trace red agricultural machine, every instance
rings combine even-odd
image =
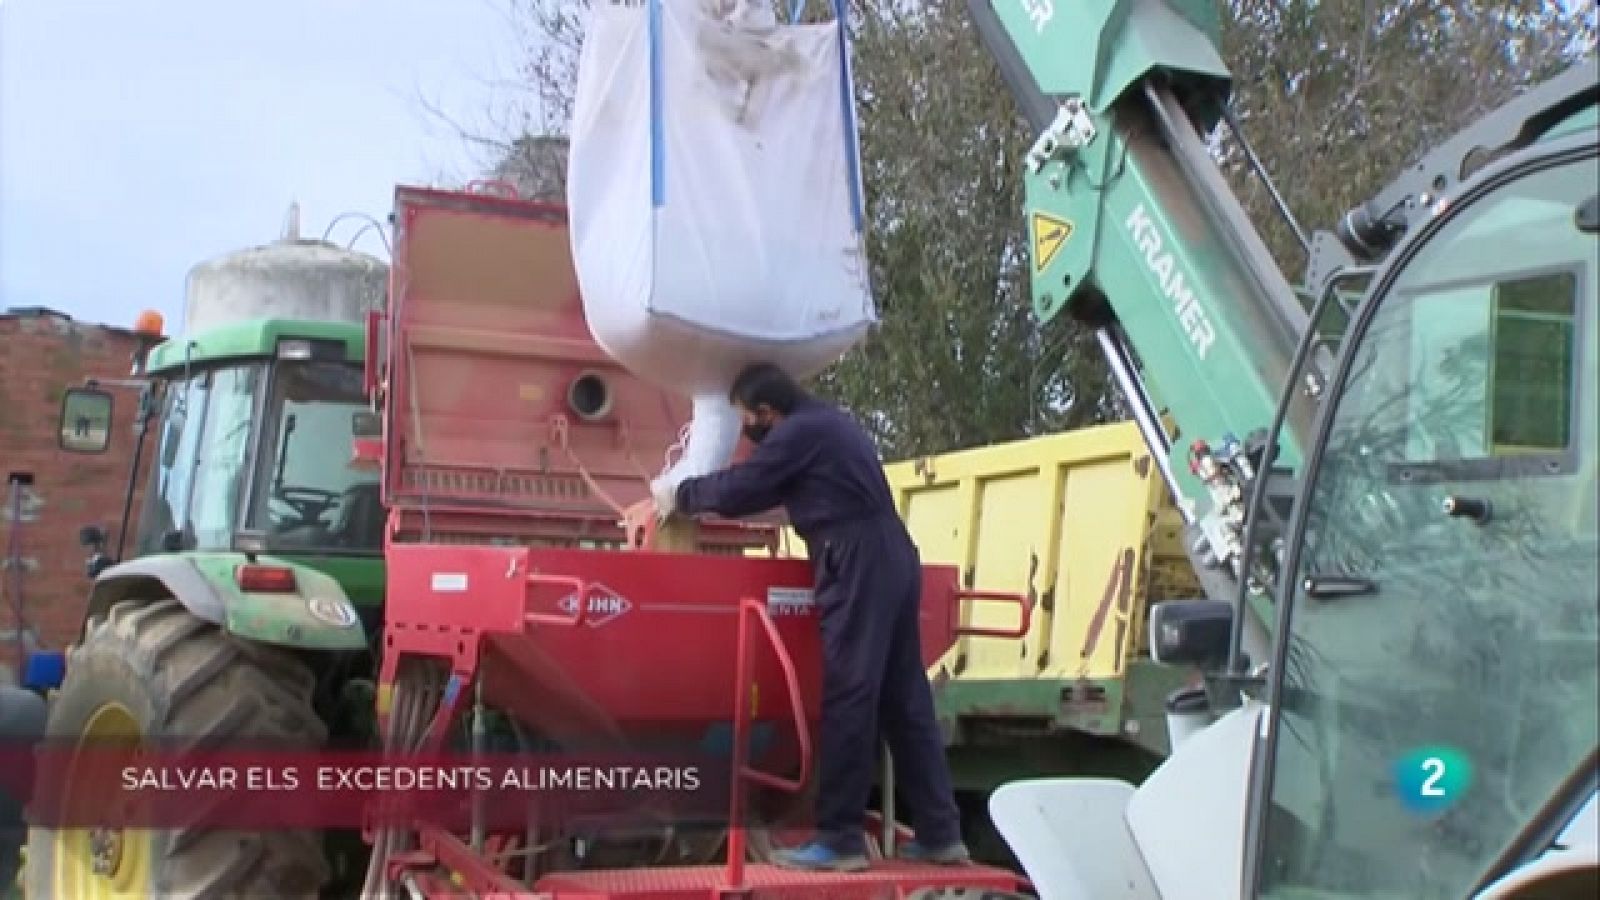
[[[807,563],[746,553],[778,541],[777,523],[711,522],[673,529],[672,540],[627,521],[689,418],[688,402],[633,377],[610,359],[589,334],[573,269],[564,209],[479,190],[460,193],[400,188],[396,198],[396,240],[388,311],[370,320],[367,385],[382,412],[383,438],[357,454],[381,459],[387,526],[387,594],[378,711],[385,746],[393,752],[495,744],[527,752],[651,749],[722,755],[726,806],[714,823],[697,827],[665,816],[655,826],[593,830],[530,808],[528,826],[513,831],[476,819],[470,831],[424,819],[406,827],[374,827],[367,895],[599,898],[819,897],[888,898],[948,889],[1014,893],[1020,884],[1011,872],[986,868],[921,866],[895,861],[878,840],[871,872],[821,875],[786,871],[764,863],[781,830],[804,819],[820,693],[820,652]],[[924,657],[935,660],[957,637],[958,604],[970,599],[1008,599],[962,591],[953,567],[927,567],[921,620]],[[878,820],[862,826],[892,846],[897,831]],[[894,822],[891,789],[882,818]]]

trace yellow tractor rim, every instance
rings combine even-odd
[[[57,900],[110,900],[114,898],[147,898],[151,873],[151,831],[141,829],[95,828],[58,830],[54,833],[52,895]],[[122,704],[109,702],[95,711],[81,734],[76,748],[126,745],[133,752],[142,736],[136,717]],[[76,753],[66,773],[66,809],[71,810],[103,808],[108,797],[115,796],[118,766],[97,766],[85,772]],[[97,762],[106,760],[104,756],[96,756]]]

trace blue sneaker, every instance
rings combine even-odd
[[[970,862],[970,853],[963,843],[959,842],[936,848],[927,848],[913,840],[899,847],[899,857],[910,861],[942,865],[960,865]]]
[[[777,850],[773,855],[775,864],[784,868],[811,871],[859,872],[869,869],[869,862],[865,854],[841,854],[818,842],[813,842],[798,848]]]

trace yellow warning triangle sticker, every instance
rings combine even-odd
[[[1072,234],[1074,227],[1071,222],[1045,213],[1036,212],[1031,215],[1032,253],[1035,273],[1040,273],[1047,269]]]

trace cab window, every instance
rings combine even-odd
[[[1596,747],[1600,718],[1595,671],[1600,614],[1597,608],[1596,370],[1596,238],[1574,226],[1575,203],[1595,192],[1593,158],[1524,174],[1457,210],[1377,298],[1366,332],[1353,335],[1348,376],[1334,394],[1329,431],[1306,496],[1306,531],[1293,579],[1272,722],[1271,787],[1255,874],[1261,897],[1463,898]],[[1315,584],[1332,581],[1362,587],[1354,592],[1320,593]]]

